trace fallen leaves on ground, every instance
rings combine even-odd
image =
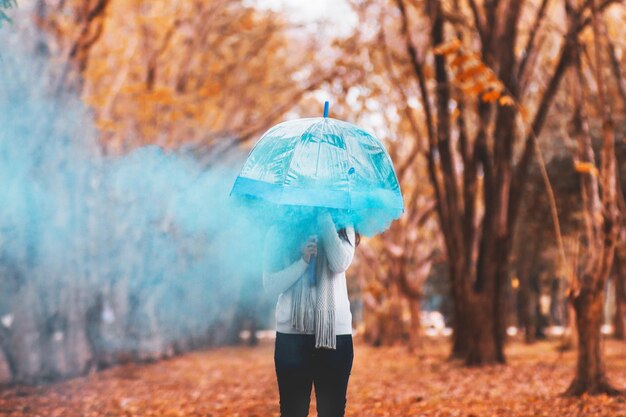
[[[558,395],[565,390],[573,375],[575,352],[558,353],[553,342],[541,342],[531,346],[513,342],[508,349],[508,364],[481,368],[467,368],[456,362],[447,361],[448,345],[443,341],[424,340],[424,346],[416,353],[409,353],[405,347],[374,348],[360,343],[355,343],[355,359],[348,391],[347,417],[420,416],[447,416],[470,417],[495,416],[589,416],[626,417],[626,398],[601,396],[576,398],[563,398]],[[21,417],[112,417],[116,416],[203,417],[252,417],[279,416],[278,396],[273,364],[273,344],[265,341],[260,347],[252,348],[243,347],[223,348],[191,353],[173,359],[151,364],[121,366],[88,376],[39,387],[13,387],[0,391],[0,416]],[[626,343],[609,341],[604,348],[609,377],[616,386],[626,389]],[[310,416],[315,416],[315,398],[312,392]]]

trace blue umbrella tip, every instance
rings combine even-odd
[[[323,117],[326,118],[328,117],[329,107],[329,101],[325,101],[324,104],[324,112]]]

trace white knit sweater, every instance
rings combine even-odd
[[[345,273],[353,260],[355,248],[355,232],[352,226],[346,227],[346,232],[350,243],[339,237],[334,224],[330,215],[326,212],[318,217],[319,235],[323,243],[323,253],[318,252],[318,256],[326,256],[328,268],[320,273],[330,275],[335,298],[335,331],[336,335],[347,334],[352,334],[352,318],[348,296]],[[286,291],[306,273],[308,265],[301,256],[298,260],[277,271],[263,271],[263,284],[266,292],[272,296],[278,296],[275,315],[276,319],[276,330],[281,333],[302,334],[308,334],[291,327],[291,291]],[[271,228],[267,236],[265,248],[266,257],[275,250],[279,250],[281,241],[276,228]],[[317,296],[315,287],[313,287],[313,298]]]

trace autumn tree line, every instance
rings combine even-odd
[[[571,330],[563,344],[575,343],[579,358],[569,394],[618,392],[606,378],[601,344],[605,297],[612,295],[614,336],[623,339],[626,302],[626,231],[624,227],[626,156],[625,4],[618,0],[351,0],[357,23],[348,34],[335,37],[291,22],[281,14],[246,6],[238,0],[188,1],[184,2],[101,0],[51,2],[38,0],[32,10],[7,11],[17,32],[29,20],[36,27],[24,31],[23,46],[53,64],[50,82],[57,94],[79,95],[92,112],[102,154],[115,157],[153,143],[170,153],[183,149],[208,168],[232,152],[245,151],[266,128],[287,117],[319,114],[319,93],[332,97],[333,116],[369,126],[385,142],[394,161],[405,199],[406,212],[384,235],[362,242],[349,278],[350,291],[363,307],[364,339],[373,344],[406,343],[419,350],[421,310],[431,292],[445,293],[452,332],[450,357],[473,366],[506,362],[507,326],[523,328],[528,343],[541,333],[539,299],[548,291],[552,305],[563,315],[562,324]],[[214,336],[176,347],[176,353],[200,346],[235,342],[238,331],[269,303],[243,288],[232,315],[217,327],[201,330]],[[91,354],[65,374],[74,374],[115,363],[90,346]],[[5,326],[0,333],[4,362],[10,359],[20,336]],[[77,312],[98,319],[104,311],[101,293]],[[6,382],[37,378],[46,367],[23,378],[19,372],[8,372]],[[119,354],[116,360],[142,360],[143,356]],[[165,344],[151,359],[172,354]],[[82,320],[79,331],[90,332],[89,320]]]

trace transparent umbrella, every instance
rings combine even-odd
[[[328,117],[328,102],[325,102],[324,117],[298,119],[281,123],[268,130],[254,146],[232,188],[231,195],[263,200],[282,206],[312,207],[333,209],[335,220],[341,226],[351,223],[359,233],[370,236],[385,230],[393,220],[399,218],[404,210],[403,199],[392,161],[382,143],[371,134],[355,125]]]

